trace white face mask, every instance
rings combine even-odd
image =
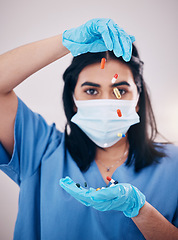
[[[118,137],[118,133],[125,134],[131,126],[139,122],[139,117],[135,110],[137,102],[136,100],[114,100],[110,99],[88,100],[77,100],[73,99],[78,109],[76,114],[72,117],[71,121],[80,127],[90,139],[94,142],[99,146],[103,148],[109,147],[113,145],[123,137]],[[122,115],[120,118],[116,110],[120,109]]]

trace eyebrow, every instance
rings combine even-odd
[[[86,86],[101,87],[101,86],[102,85],[91,82],[83,82],[85,83],[81,84],[81,87]],[[115,83],[111,85],[111,87],[115,87],[123,85],[131,86],[130,85],[127,81],[120,81],[122,82]]]

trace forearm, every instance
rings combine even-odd
[[[135,217],[132,218],[132,219],[144,236],[147,240],[155,240],[159,239],[166,240],[174,240],[178,239],[178,229],[173,225],[152,206],[151,206],[147,201],[144,206],[140,209],[140,214]]]
[[[4,94],[9,92],[24,80],[31,75],[42,68],[55,61],[70,52],[69,50],[62,45],[62,34],[57,36],[42,40],[22,46],[8,52],[0,56],[0,93]]]

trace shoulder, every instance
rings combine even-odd
[[[162,157],[160,162],[168,166],[171,166],[175,168],[176,169],[178,169],[178,146],[177,146],[173,144],[156,144],[162,148],[159,148],[159,151],[162,151],[165,155],[165,157]]]
[[[18,97],[18,108],[15,123],[15,128],[14,132],[15,140],[15,144],[17,155],[21,154],[21,159],[25,159],[32,155],[32,162],[36,161],[38,166],[41,159],[55,152],[63,142],[64,138],[64,133],[58,130],[55,123],[50,123],[40,114],[32,110]]]
[[[174,158],[175,160],[175,157],[178,161],[178,146],[177,146],[173,144],[159,144],[163,149],[163,151],[166,155],[168,158]]]
[[[19,129],[20,133],[27,132],[27,136],[34,136],[35,140],[37,137],[38,139],[42,138],[44,142],[44,139],[46,137],[51,139],[58,138],[56,139],[62,138],[63,133],[56,128],[56,124],[55,123],[49,124],[44,117],[40,114],[31,110],[18,96],[18,108],[15,123],[15,127]]]

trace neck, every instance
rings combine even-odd
[[[124,138],[123,138],[115,144],[112,146],[108,148],[103,149],[97,148],[95,159],[96,161],[99,160],[109,165],[110,163],[112,164],[120,158],[122,157],[125,152],[125,151],[129,149],[129,145],[127,139],[127,137],[126,137]],[[122,163],[126,160],[125,159],[124,157]]]

